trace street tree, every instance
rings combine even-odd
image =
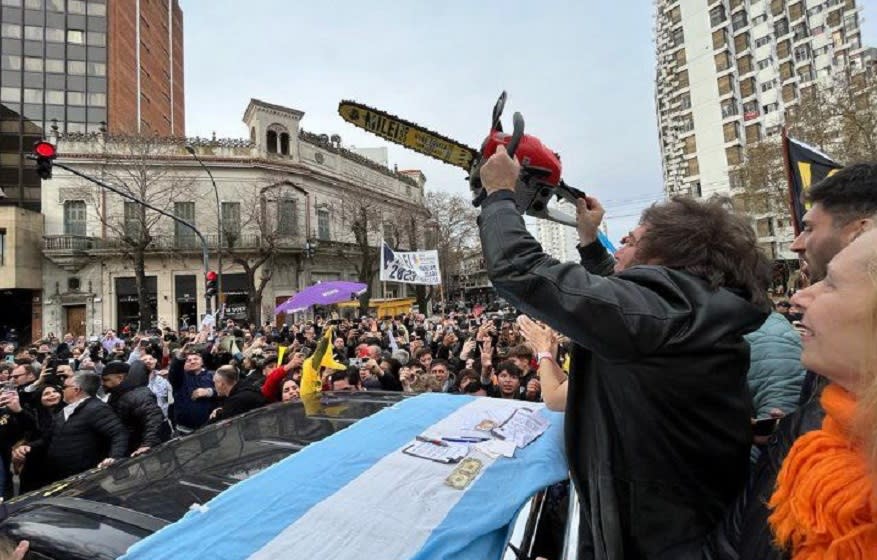
[[[181,146],[167,140],[144,134],[105,137],[100,174],[102,179],[129,195],[146,202],[166,212],[179,214],[184,208],[174,208],[180,194],[190,191],[193,180],[175,173],[169,165],[169,158],[181,152]],[[188,247],[192,245],[195,238],[194,232],[179,224],[170,225],[170,220],[138,203],[129,201],[118,195],[98,188],[90,183],[82,182],[80,187],[82,199],[93,208],[100,222],[112,235],[108,243],[117,243],[125,258],[130,259],[135,280],[139,312],[138,331],[153,326],[155,318],[154,302],[150,301],[146,285],[145,264],[147,253],[154,248],[156,240],[172,227],[176,233],[176,241]]]
[[[785,125],[788,135],[811,145],[844,164],[873,160],[877,147],[877,76],[872,72],[861,72],[853,75],[841,75],[827,83],[817,82],[801,89],[798,102],[787,109]],[[748,143],[744,152],[744,162],[737,168],[735,185],[741,187],[736,197],[739,207],[751,213],[788,212],[789,204],[786,176],[780,136],[774,135],[755,142]]]
[[[303,222],[306,194],[303,190],[278,176],[273,176],[259,184],[238,187],[234,201],[223,204],[223,254],[232,265],[240,268],[244,275],[247,295],[246,312],[248,323],[260,324],[262,317],[262,303],[264,291],[274,275],[280,251],[286,249],[301,249],[304,241],[299,225]]]
[[[442,191],[434,191],[427,194],[426,199],[426,205],[431,217],[435,247],[438,251],[443,285],[449,288],[453,276],[459,272],[461,263],[466,253],[480,249],[480,242],[476,220],[478,213],[469,200],[463,196]]]

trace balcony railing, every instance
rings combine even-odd
[[[75,235],[44,235],[43,248],[47,251],[122,251],[131,249],[131,244],[121,237],[100,238]],[[280,249],[293,250],[297,249],[304,250],[305,238],[302,234],[281,235],[270,241],[260,234],[242,234],[232,235],[224,234],[223,239],[223,246],[235,250],[253,250],[268,246],[271,242]],[[178,236],[174,235],[155,235],[147,247],[146,252],[179,251],[199,251],[201,247],[200,239],[193,235]],[[218,234],[204,235],[209,249],[216,250],[219,245]]]

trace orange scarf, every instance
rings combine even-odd
[[[864,456],[851,438],[850,431],[856,404],[854,397],[837,385],[831,384],[825,388],[821,401],[826,414],[821,429],[807,433],[795,441],[778,474],[777,485],[769,504],[773,512],[768,519],[779,548],[790,548],[793,560],[853,560],[877,557],[877,502],[873,497],[873,486]]]

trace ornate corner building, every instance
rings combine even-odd
[[[194,224],[207,240],[211,270],[218,270],[217,253],[224,248],[219,293],[227,318],[252,319],[251,295],[264,281],[257,320],[274,320],[273,308],[293,293],[319,280],[356,279],[359,250],[351,232],[348,206],[367,199],[381,209],[383,224],[414,220],[424,224],[428,216],[424,204],[424,175],[419,172],[399,172],[343,147],[340,136],[310,133],[299,128],[304,112],[253,99],[243,116],[250,138],[236,139],[118,136],[100,133],[58,135],[58,148],[66,162]],[[141,314],[134,272],[139,252],[142,256],[150,325],[162,327],[197,323],[204,312],[205,281],[200,242],[192,231],[168,218],[157,215],[58,168],[52,180],[43,183],[42,207],[45,218],[42,321],[42,332],[89,334],[137,323]],[[409,293],[405,285],[388,285],[383,295],[403,297]],[[369,245],[378,246],[380,226],[369,232]]]

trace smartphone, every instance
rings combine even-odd
[[[780,419],[778,418],[768,417],[770,418],[765,418],[757,419],[753,424],[753,436],[768,436],[773,433]]]
[[[501,329],[503,320],[501,320],[503,319],[498,317],[493,319],[493,322],[496,329],[498,331]]]
[[[360,358],[350,358],[349,361],[349,366],[355,367],[358,368],[362,367],[363,360]]]

